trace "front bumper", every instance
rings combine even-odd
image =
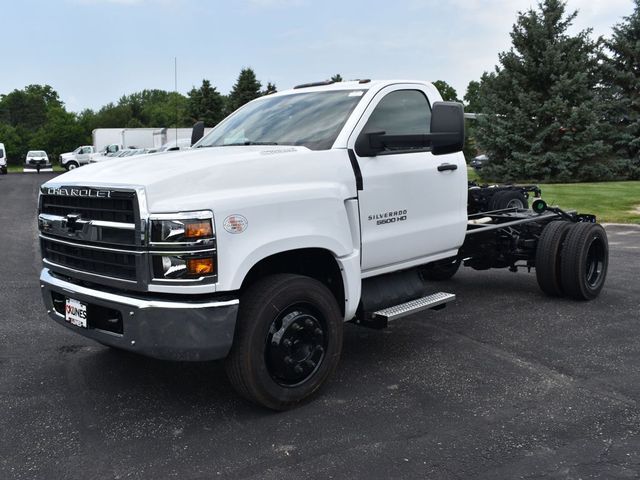
[[[107,345],[159,359],[198,361],[214,360],[226,357],[232,345],[239,302],[237,299],[221,301],[190,301],[180,302],[129,296],[92,289],[62,279],[45,268],[41,271],[40,281],[44,302],[50,317],[60,324],[82,335]],[[88,328],[77,327],[65,321],[64,298],[72,298],[88,305]],[[95,314],[96,321],[92,321],[92,310]],[[117,325],[117,329],[110,326]]]

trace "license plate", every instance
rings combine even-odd
[[[65,313],[65,317],[66,321],[78,327],[87,328],[87,305],[77,300],[71,298],[67,298],[66,301]]]

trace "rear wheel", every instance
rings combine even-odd
[[[495,194],[491,200],[490,207],[491,210],[500,210],[509,208],[528,209],[528,202],[525,196],[521,191],[515,190],[506,190]]]
[[[233,346],[226,362],[227,374],[235,389],[244,397],[260,405],[275,410],[286,410],[302,402],[318,391],[335,370],[341,353],[343,333],[343,319],[334,296],[323,284],[312,278],[288,274],[279,274],[266,277],[251,286],[240,298],[240,307]]]
[[[551,296],[563,296],[563,291],[561,281],[561,251],[563,243],[569,230],[573,224],[565,221],[552,221],[544,229],[538,243],[536,253],[536,275],[539,286],[544,293]]]
[[[561,275],[562,287],[566,295],[578,300],[591,300],[598,296],[603,287],[608,268],[608,242],[606,233],[602,225],[591,223],[577,223],[572,226],[568,233],[562,249],[561,268]]]

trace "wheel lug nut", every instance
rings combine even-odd
[[[316,363],[311,360],[306,360],[305,363],[308,367],[312,369],[315,368],[316,364]]]
[[[305,321],[305,326],[309,327],[313,327],[314,325],[314,321],[312,319],[308,318]]]
[[[315,351],[321,353],[325,352],[324,351],[324,348],[320,345],[318,345],[315,347]]]
[[[289,348],[290,348],[292,344],[291,340],[287,339],[284,339],[282,343],[284,347]]]
[[[293,363],[293,359],[289,356],[286,356],[284,359],[285,364],[287,364],[289,365]]]
[[[299,374],[303,373],[303,369],[300,365],[296,365],[294,368],[294,372],[297,374]]]
[[[323,333],[322,329],[320,329],[319,327],[315,329],[314,332],[315,335],[318,336],[322,335]]]
[[[302,329],[302,327],[297,323],[293,323],[291,326],[291,327],[294,331],[298,331]]]

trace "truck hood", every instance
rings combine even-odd
[[[336,188],[337,173],[328,158],[342,157],[346,152],[337,150],[323,151],[311,151],[305,147],[287,146],[226,146],[117,158],[103,162],[91,164],[56,177],[46,185],[130,187],[144,187],[149,210],[156,213],[174,211],[187,208],[202,209],[204,203],[217,202],[251,196],[261,189],[300,189],[304,185],[333,183]],[[349,192],[339,192],[348,196]]]

